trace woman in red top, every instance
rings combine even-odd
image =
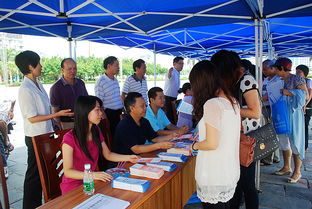
[[[102,102],[100,99],[94,96],[82,96],[78,97],[74,107],[74,129],[65,134],[63,140],[62,144],[63,162],[64,174],[61,185],[62,195],[70,191],[80,185],[82,185],[82,181],[84,173],[84,164],[90,164],[93,172],[93,177],[95,180],[110,181],[113,177],[102,171],[95,172],[97,165],[100,152],[107,160],[115,162],[124,161],[129,161],[134,163],[138,157],[135,155],[122,155],[111,152],[110,151],[104,141],[104,138],[101,132],[97,126],[100,122],[103,115],[101,108]]]

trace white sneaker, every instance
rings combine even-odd
[[[4,171],[5,178],[8,178],[9,177],[8,168],[9,167],[3,167]]]

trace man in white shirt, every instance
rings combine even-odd
[[[119,71],[119,63],[116,57],[110,56],[104,60],[103,64],[105,72],[97,81],[95,85],[95,95],[100,98],[103,102],[103,107],[110,124],[110,130],[113,137],[116,130],[115,129],[120,120],[120,114],[121,116],[123,106],[122,101],[120,94],[120,89],[118,81],[115,77]]]
[[[262,67],[263,73],[266,78],[264,80],[262,88],[262,100],[263,102],[262,113],[267,121],[270,116],[271,118],[271,111],[268,94],[267,87],[273,82],[280,79],[280,77],[276,75],[276,70],[274,66],[274,62],[273,61],[268,59],[263,62]],[[277,150],[267,157],[260,161],[265,165],[270,165],[274,163],[272,162],[278,162],[280,161],[279,154],[279,149],[277,149]]]
[[[167,74],[166,73],[164,90],[165,100],[166,114],[170,122],[174,124],[174,120],[171,103],[176,100],[178,95],[178,91],[180,87],[180,71],[182,71],[184,63],[184,58],[180,57],[175,57],[173,60],[173,68],[170,68]]]
[[[147,95],[148,88],[147,87],[147,82],[145,77],[146,69],[146,65],[144,60],[140,59],[137,59],[133,64],[133,66],[134,74],[127,77],[123,86],[122,95],[122,100],[124,101],[125,98],[128,93],[133,92],[137,92],[141,94],[144,99],[146,104],[148,104]]]

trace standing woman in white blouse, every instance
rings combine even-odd
[[[69,110],[63,110],[51,115],[51,108],[48,96],[41,83],[37,79],[41,74],[42,67],[40,63],[40,58],[38,54],[32,51],[25,51],[18,54],[15,58],[15,62],[20,71],[24,74],[24,79],[20,87],[18,94],[18,99],[24,123],[25,143],[27,147],[28,156],[27,163],[27,170],[25,176],[24,185],[23,208],[25,209],[36,208],[42,204],[42,189],[35,155],[31,139],[31,137],[52,132],[53,132],[52,119],[56,117],[65,116],[74,116]]]
[[[195,65],[190,73],[189,79],[193,90],[193,102],[195,119],[198,120],[199,142],[192,144],[192,150],[198,150],[198,154],[196,160],[195,176],[197,189],[197,194],[202,203],[204,208],[221,209],[229,209],[229,200],[233,197],[240,174],[239,152],[240,128],[240,110],[237,102],[231,94],[229,90],[224,87],[219,81],[216,69],[210,61],[201,61]]]

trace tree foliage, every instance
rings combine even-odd
[[[103,59],[92,56],[90,57],[79,56],[81,57],[77,57],[77,67],[78,71],[77,76],[81,78],[86,81],[95,81],[97,77],[104,73],[103,64]],[[55,57],[42,57],[40,61],[42,66],[42,75],[39,79],[44,83],[52,83],[58,80],[61,76],[61,62],[63,58],[53,56]],[[19,71],[14,62],[15,56],[20,52],[13,49],[6,49],[7,56],[7,66],[9,79],[14,82],[15,81],[19,81],[23,76]],[[131,59],[123,58],[121,65],[123,78],[134,73],[132,65],[135,60]],[[146,63],[147,67],[147,75],[154,75],[154,63]],[[156,68],[157,75],[167,73],[167,69],[158,64],[157,63]],[[3,79],[2,63],[0,63],[0,75]]]

